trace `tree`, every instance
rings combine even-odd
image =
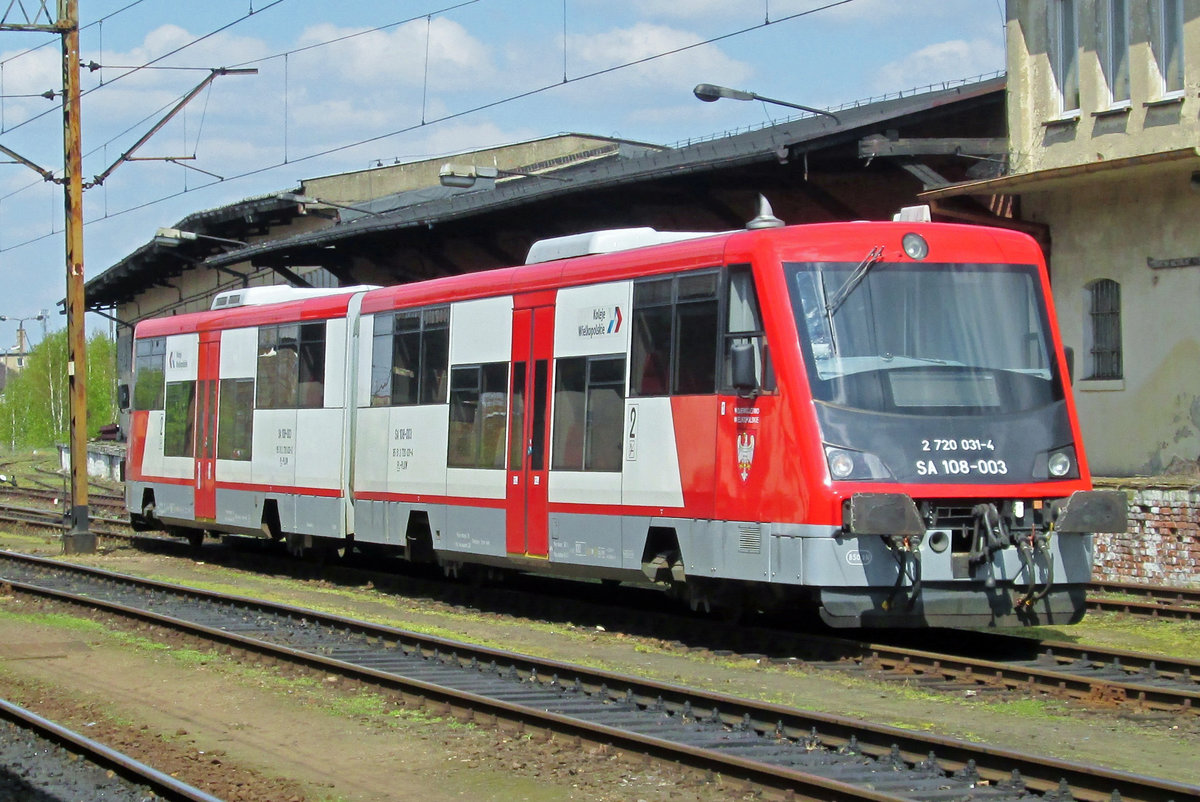
[[[49,446],[68,439],[69,420],[67,368],[67,335],[64,329],[48,335],[28,353],[24,370],[9,374],[7,385],[0,399],[0,440],[12,449]],[[116,394],[115,342],[101,331],[96,331],[87,343],[87,375],[88,437],[95,437],[101,425],[116,422]]]

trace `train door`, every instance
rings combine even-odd
[[[553,339],[554,306],[546,304],[542,292],[515,298],[513,325],[511,387],[509,415],[509,439],[506,528],[507,553],[541,557],[548,556],[548,443],[550,382]]]
[[[202,332],[200,336],[198,359],[196,408],[195,487],[194,513],[196,520],[214,520],[216,516],[215,491],[215,468],[220,340],[218,332]]]

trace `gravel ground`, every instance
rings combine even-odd
[[[24,802],[75,802],[79,800],[105,800],[109,802],[143,802],[152,796],[148,787],[133,784],[96,765],[86,762],[62,747],[8,721],[0,721],[0,799]]]
[[[336,682],[293,676],[285,669],[250,667],[197,652],[194,644],[175,642],[154,646],[105,627],[70,625],[34,605],[10,600],[0,603],[0,694],[55,720],[99,721],[109,744],[228,800],[585,799],[708,800],[736,798],[743,790],[705,781],[704,777],[577,745],[464,726],[425,711],[399,710],[369,695],[341,690]],[[675,648],[662,641],[603,631],[587,621],[558,626],[428,601],[393,597],[373,589],[250,574],[196,561],[123,549],[85,559],[108,569],[264,597],[562,659],[581,659],[606,668],[867,719],[1188,782],[1196,782],[1194,762],[1200,743],[1196,719],[1082,711],[1059,701],[989,704],[973,696],[933,696],[915,688],[871,683],[838,674],[774,669],[745,660]],[[0,537],[0,547],[55,554],[58,539],[35,536]],[[24,659],[11,654],[22,643]]]

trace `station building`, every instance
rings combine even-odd
[[[931,190],[924,196],[935,203],[968,196],[983,204],[1008,203],[1023,221],[1044,227],[1049,238],[1052,284],[1064,343],[1075,351],[1075,396],[1092,472],[1108,476],[1200,473],[1200,269],[1200,4],[1196,0],[1009,0],[1007,9],[1009,173],[1001,177]]]

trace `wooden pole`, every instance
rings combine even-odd
[[[70,472],[71,496],[63,547],[66,553],[90,553],[95,551],[95,536],[89,528],[87,461],[87,436],[86,351],[83,239],[80,64],[79,47],[78,0],[59,0],[59,22],[62,38],[63,68],[63,87],[65,210],[69,409],[70,417]]]

